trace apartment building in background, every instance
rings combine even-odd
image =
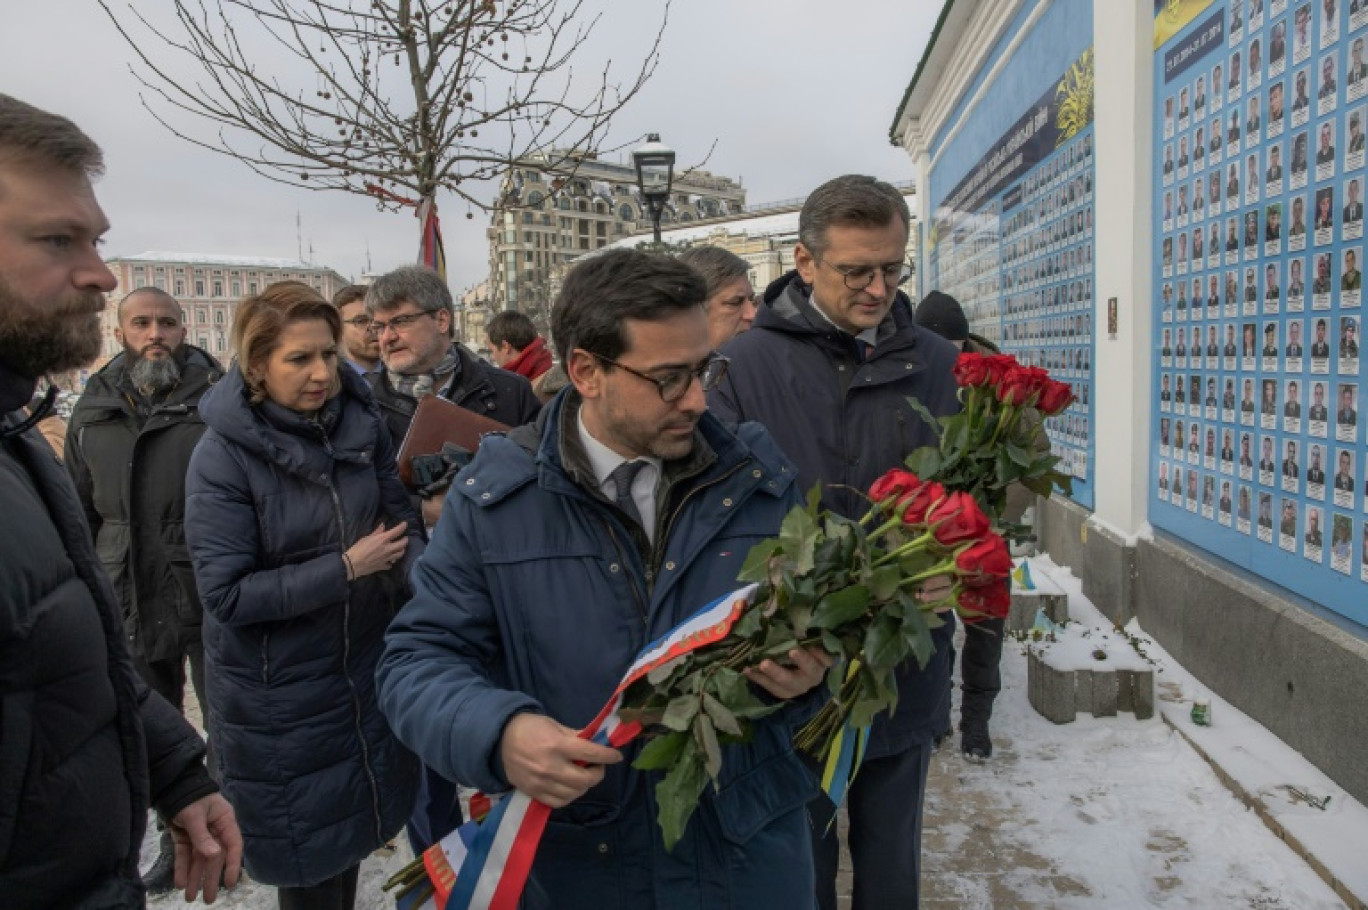
[[[544,323],[566,263],[586,252],[599,249],[651,226],[650,218],[639,195],[633,164],[608,161],[592,156],[553,152],[524,159],[503,178],[488,231],[490,262],[486,305],[493,313],[510,309],[528,313],[540,326]],[[743,213],[746,193],[740,182],[697,169],[677,174],[662,219],[662,227],[667,228]]]
[[[119,283],[108,296],[108,305],[101,318],[103,341],[100,357],[89,371],[97,370],[122,350],[114,335],[119,301],[140,287],[157,287],[178,299],[184,313],[188,342],[208,351],[225,365],[230,358],[229,340],[234,311],[239,301],[280,280],[294,280],[306,283],[328,299],[349,281],[333,269],[299,260],[169,252],[146,252],[134,255],[114,257],[106,262]]]

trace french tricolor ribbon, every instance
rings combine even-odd
[[[551,809],[515,789],[500,796],[484,797],[491,805],[482,821],[472,813],[471,819],[423,853],[423,863],[432,888],[409,889],[396,899],[396,910],[516,910]],[[717,599],[644,650],[627,671],[610,699],[594,720],[577,734],[582,738],[615,748],[629,743],[642,732],[640,722],[623,722],[619,714],[625,690],[652,670],[701,647],[721,641],[750,604],[758,586],[749,585]],[[471,801],[478,804],[481,794]]]

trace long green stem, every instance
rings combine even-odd
[[[905,587],[938,576],[956,574],[957,568],[954,560],[949,560],[923,572],[906,578],[898,586]]]
[[[933,539],[933,534],[928,531],[893,550],[871,563],[871,568],[877,568],[890,562],[911,554],[916,551],[925,549],[925,545]]]
[[[1006,405],[1000,414],[996,423],[993,434],[989,442],[989,448],[992,448],[998,441],[1004,428],[1014,424],[1019,408],[1015,405]]]

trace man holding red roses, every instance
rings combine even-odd
[[[856,520],[870,508],[862,491],[916,448],[937,443],[936,435],[907,402],[915,398],[935,416],[959,411],[953,369],[957,352],[952,345],[914,323],[909,299],[897,289],[910,275],[906,250],[910,217],[905,201],[897,189],[867,176],[849,175],[831,180],[810,194],[801,213],[794,269],[768,287],[751,329],[722,348],[732,361],[728,374],[709,395],[709,408],[726,422],[759,421],[797,465],[800,489],[823,483],[822,506]],[[876,717],[863,764],[848,793],[851,850],[854,867],[854,910],[917,907],[923,793],[939,709],[948,690],[950,623],[935,630],[935,654],[923,671],[912,662],[900,670],[897,712]],[[831,802],[822,796],[810,804],[817,871],[817,899],[822,910],[834,910],[838,845]]]

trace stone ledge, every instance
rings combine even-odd
[[[1350,910],[1368,910],[1368,895],[1356,895],[1347,884],[1340,879],[1294,835],[1283,826],[1261,796],[1252,793],[1227,771],[1186,731],[1164,714],[1162,720],[1174,731],[1212,768],[1217,777],[1231,793],[1257,815],[1272,832],[1309,865],[1344,902]]]
[[[1034,627],[1037,613],[1043,609],[1047,617],[1056,624],[1061,624],[1068,620],[1068,595],[1064,593],[1048,593],[1040,591],[1012,591],[1011,604],[1006,626],[1007,632],[1026,632]]]
[[[1133,713],[1139,721],[1154,717],[1154,684],[1152,671],[1102,669],[1098,670],[1060,670],[1050,666],[1036,651],[1030,651],[1027,656],[1028,674],[1028,701],[1039,714],[1058,725],[1073,722],[1080,710],[1098,717],[1115,716],[1122,711]]]

